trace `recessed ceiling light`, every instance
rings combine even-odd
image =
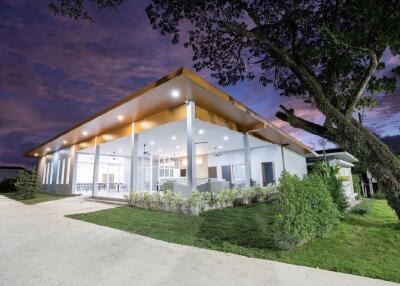
[[[38,153],[35,153],[34,156],[37,157],[38,155]]]
[[[176,149],[180,149],[181,148],[178,144],[178,146],[176,146]]]
[[[65,139],[63,142],[63,144],[67,144],[68,143]]]
[[[121,121],[124,119],[124,116],[122,115],[118,115],[117,118],[120,122]]]
[[[229,138],[228,136],[224,136],[223,138],[226,142]]]
[[[204,130],[203,129],[199,129],[198,133],[200,134],[204,134]]]
[[[177,90],[172,90],[171,94],[173,98],[176,98],[180,96],[180,92]]]
[[[150,145],[154,145],[156,143],[154,141],[150,141]]]
[[[45,149],[48,151],[52,150],[48,147]]]
[[[176,140],[176,136],[174,134],[171,138],[172,140]]]
[[[224,146],[220,145],[219,144],[218,149],[222,149],[223,147]]]
[[[87,131],[83,131],[82,133],[84,136],[88,135],[88,132]]]

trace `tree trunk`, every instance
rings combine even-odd
[[[335,142],[343,148],[358,158],[361,162],[365,162],[375,179],[377,179],[383,186],[383,190],[386,196],[389,205],[393,208],[400,220],[400,162],[383,142],[381,141],[366,128],[354,120],[350,120],[342,123],[340,127],[335,132]]]

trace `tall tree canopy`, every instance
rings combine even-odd
[[[277,112],[276,116],[296,127],[327,139],[338,144],[368,164],[375,177],[383,183],[389,203],[400,217],[400,164],[384,143],[355,120],[351,115],[356,109],[377,104],[374,95],[383,92],[394,92],[400,71],[399,65],[381,77],[376,74],[385,68],[384,52],[400,55],[400,1],[390,0],[321,0],[317,1],[237,0],[153,0],[146,10],[152,26],[163,35],[169,35],[175,45],[183,38],[185,46],[193,50],[194,66],[196,70],[209,69],[222,85],[229,85],[245,79],[258,80],[264,85],[272,85],[281,91],[282,95],[299,97],[322,112],[326,121],[321,125],[298,116],[295,111],[282,106],[282,110]],[[75,18],[85,17],[87,14],[83,8],[83,0],[60,0],[50,3],[54,12]],[[123,0],[92,0],[101,8],[116,8]]]

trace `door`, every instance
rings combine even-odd
[[[217,178],[217,167],[208,167],[208,177],[211,178]]]
[[[263,162],[261,167],[262,171],[262,174],[263,186],[267,186],[269,184],[274,184],[275,182],[273,164],[273,162]]]
[[[232,182],[232,176],[231,167],[230,165],[226,165],[221,167],[222,169],[222,179],[226,180],[228,182]]]

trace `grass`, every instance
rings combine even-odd
[[[328,238],[314,240],[296,249],[285,251],[278,250],[273,247],[271,227],[271,205],[263,203],[241,207],[218,210],[207,212],[199,217],[166,213],[156,211],[125,207],[110,209],[91,213],[70,215],[69,217],[146,236],[165,241],[234,253],[242,255],[314,267],[393,281],[400,282],[400,228],[398,220],[394,213],[387,205],[385,201],[377,200],[370,200],[371,207],[368,213],[362,216],[348,212],[343,221]]]
[[[69,196],[50,193],[46,193],[42,192],[37,193],[36,197],[31,199],[26,199],[22,196],[19,194],[15,192],[10,192],[12,193],[0,193],[0,195],[3,195],[9,198],[14,200],[19,201],[25,204],[30,205],[44,202],[49,201],[61,199],[68,197]]]

